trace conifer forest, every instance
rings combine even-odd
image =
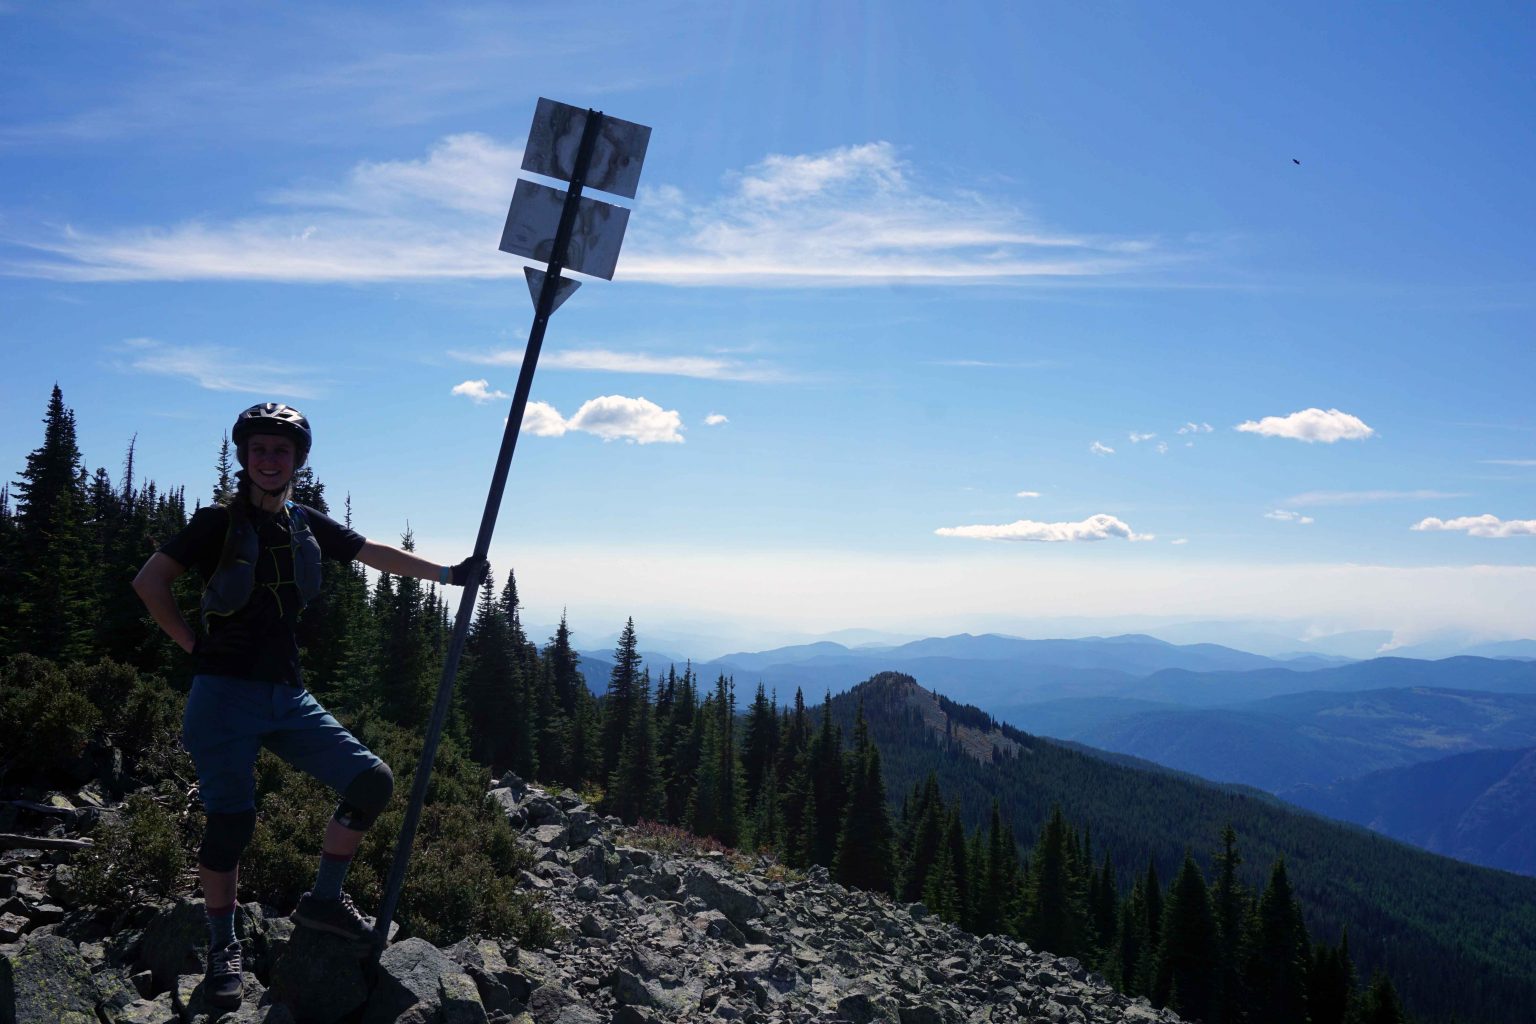
[[[575,791],[600,809],[659,836],[682,830],[727,848],[773,856],[789,873],[824,864],[836,881],[918,904],[975,933],[1008,933],[1039,949],[1079,959],[1123,990],[1193,1020],[1261,1024],[1528,1019],[1536,965],[1495,971],[1481,961],[1423,966],[1423,979],[1383,972],[1374,936],[1300,899],[1295,869],[1283,857],[1245,858],[1245,846],[1274,850],[1276,838],[1164,820],[1184,852],[1174,864],[1093,819],[1074,820],[1055,799],[1031,816],[1015,801],[979,798],[955,773],[989,771],[943,737],[902,741],[875,680],[834,701],[833,694],[771,694],[749,680],[701,677],[688,662],[653,675],[643,667],[635,622],[625,623],[606,679],[586,679],[566,620],[547,638],[526,634],[512,566],[493,566],[482,586],[398,919],[404,932],[442,943],[472,932],[554,942],[550,920],[515,879],[528,858],[483,798],[491,779],[506,773]],[[141,478],[129,438],[118,470],[89,469],[76,441],[75,417],[57,386],[45,405],[41,441],[0,496],[0,785],[14,797],[107,777],[129,807],[76,865],[78,883],[102,907],[190,889],[201,820],[191,763],[176,743],[190,660],[155,627],[128,583],[149,555],[202,504],[229,500],[234,466],[228,443],[210,452],[208,480],[168,485]],[[366,838],[349,886],[362,905],[377,905],[452,627],[445,596],[414,579],[366,575],[358,564],[327,563],[321,596],[303,614],[300,640],[307,688],[392,765],[399,783],[391,808]],[[266,752],[258,765],[259,826],[242,866],[240,899],[290,907],[307,885],[317,835],[334,797]],[[349,521],[349,507],[308,467],[297,480],[295,500]],[[194,621],[200,581],[190,572],[176,586],[189,621]],[[975,724],[976,709],[944,704],[952,724]],[[1413,892],[1373,893],[1383,908],[1413,903]],[[901,760],[903,784],[892,786],[891,760]]]

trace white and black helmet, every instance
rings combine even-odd
[[[242,467],[246,466],[245,442],[251,435],[264,433],[287,436],[294,442],[296,450],[295,469],[305,465],[312,443],[312,433],[308,422],[304,415],[296,409],[285,404],[268,402],[252,406],[239,415],[231,431],[231,437],[236,447],[237,458]]]

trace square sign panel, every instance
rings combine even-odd
[[[521,169],[570,182],[588,114],[587,110],[543,98],[539,98]],[[649,127],[604,115],[583,186],[629,198],[635,195],[651,131]]]
[[[553,260],[555,237],[568,192],[518,179],[499,250],[547,263]],[[611,281],[627,225],[630,210],[581,196],[564,262],[566,269]]]

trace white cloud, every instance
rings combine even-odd
[[[1107,446],[1096,440],[1089,445],[1089,451],[1094,454],[1102,456],[1114,454],[1115,450],[1111,447]]]
[[[1099,541],[1114,538],[1122,538],[1132,541],[1153,540],[1153,535],[1136,533],[1125,523],[1112,515],[1098,514],[1079,522],[1061,522],[1051,523],[1023,520],[1001,525],[974,525],[936,529],[935,533],[940,536],[987,540],[1048,542]]]
[[[620,439],[640,444],[661,443],[683,443],[680,413],[674,410],[666,410],[644,398],[609,395],[588,400],[565,422],[568,429],[589,433],[608,441]]]
[[[1478,461],[1482,464],[1499,465],[1527,467],[1536,467],[1536,459],[1489,459]]]
[[[552,405],[541,401],[530,401],[526,406],[521,428],[539,437],[558,437],[566,433],[568,429],[567,423]]]
[[[1208,423],[1200,423],[1188,422],[1183,426],[1177,429],[1177,433],[1182,435],[1186,434],[1211,433],[1214,428]]]
[[[1415,531],[1431,532],[1438,531],[1464,531],[1470,536],[1485,538],[1507,538],[1517,536],[1536,536],[1536,519],[1520,520],[1501,520],[1492,514],[1474,515],[1445,520],[1429,516],[1410,528]]]
[[[619,270],[623,279],[671,284],[752,286],[942,284],[1098,277],[1142,270],[1166,259],[1149,241],[1056,233],[1039,230],[1019,206],[977,192],[934,187],[921,179],[889,143],[877,142],[800,155],[774,155],[731,177],[715,196],[686,196],[674,187],[648,185],[640,195]],[[238,217],[116,229],[74,226],[6,238],[31,256],[0,263],[0,274],[74,281],[194,280],[201,279],[338,282],[521,278],[523,261],[497,251],[496,240],[518,173],[521,149],[480,133],[445,136],[418,159],[362,160],[338,181],[300,184],[276,191]]]
[[[1026,490],[1018,491],[1015,496],[1021,498],[1037,498],[1041,496],[1041,492]]]
[[[276,364],[251,360],[248,350],[208,345],[171,345],[147,338],[134,338],[123,342],[124,355],[116,364],[120,370],[183,378],[206,390],[292,398],[316,398],[326,393],[317,371],[291,363]]]
[[[1155,432],[1151,433],[1140,433],[1133,431],[1128,434],[1130,442],[1134,444],[1155,438],[1157,435]]]
[[[1319,491],[1307,492],[1284,499],[1283,504],[1300,507],[1330,505],[1349,505],[1401,500],[1416,500],[1443,499],[1465,497],[1465,493],[1430,490],[1397,491],[1393,490],[1364,490],[1360,491]]]
[[[745,363],[716,357],[686,356],[661,356],[638,352],[616,352],[604,349],[568,349],[542,355],[539,368],[550,369],[681,376],[703,379],[755,382],[773,382],[787,380],[789,376],[770,365]],[[477,353],[454,350],[447,353],[450,357],[473,364],[520,368],[523,356],[522,350],[509,350]]]
[[[1304,515],[1287,509],[1276,509],[1264,514],[1265,518],[1304,525],[1311,524],[1315,521],[1313,517]]]
[[[706,416],[704,422],[706,426],[719,426],[729,423],[728,417],[722,414],[716,413],[711,413]]]
[[[1169,452],[1169,447],[1167,443],[1163,441],[1159,441],[1156,447],[1157,452],[1161,455],[1165,455]]]
[[[1186,545],[1188,542],[1188,538],[1176,538],[1170,541],[1171,544],[1177,546]]]
[[[1341,440],[1360,440],[1373,436],[1376,432],[1357,417],[1336,409],[1323,410],[1313,407],[1283,417],[1268,416],[1256,421],[1246,421],[1234,427],[1237,431],[1256,433],[1266,436],[1295,439],[1310,443],[1316,442],[1331,443]]]
[[[468,397],[478,404],[495,399],[505,399],[512,397],[503,391],[490,389],[488,381],[484,379],[467,380],[451,388],[451,394]]]

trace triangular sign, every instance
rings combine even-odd
[[[525,267],[525,273],[532,299],[536,310],[546,277],[546,272],[529,267]],[[582,283],[578,280],[561,276],[558,280],[557,289],[550,312],[556,310]]]

